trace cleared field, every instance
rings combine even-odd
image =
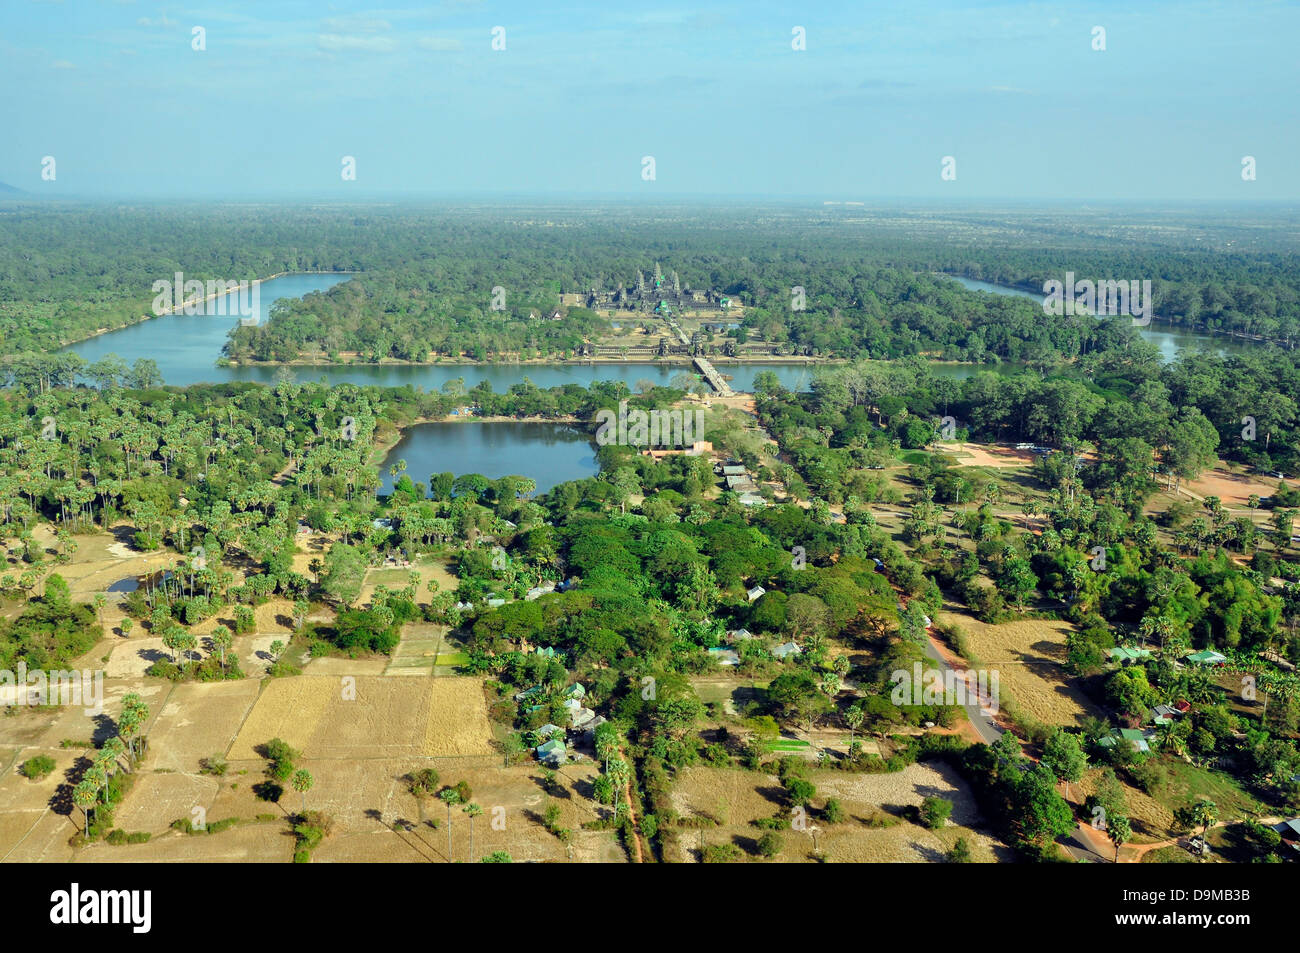
[[[217,820],[210,810],[218,792],[219,782],[212,777],[174,773],[144,773],[137,776],[132,790],[115,812],[116,826],[128,831],[162,832],[176,819],[197,820],[194,808],[202,808],[208,820]]]
[[[208,683],[181,683],[173,688],[150,730],[150,768],[197,773],[202,759],[224,753],[238,733],[241,725],[257,698],[260,685],[256,680],[244,680]]]
[[[1100,717],[1104,714],[1070,683],[1062,665],[1065,655],[1065,640],[1072,627],[1064,621],[1025,619],[997,625],[985,624],[967,613],[950,609],[938,613],[938,621],[960,626],[967,634],[971,650],[978,659],[978,667],[998,672],[1001,689],[1008,694],[1016,706],[1035,719],[1048,724],[1073,725],[1090,715]]]
[[[1251,494],[1263,497],[1272,495],[1278,490],[1279,480],[1269,479],[1260,474],[1241,474],[1231,472],[1221,465],[1203,474],[1197,480],[1181,483],[1181,488],[1199,497],[1216,496],[1230,509],[1243,509],[1248,514],[1247,503]]]
[[[335,831],[313,856],[314,862],[349,861],[379,861],[444,862],[448,859],[447,806],[432,798],[420,806],[401,779],[405,773],[426,765],[419,762],[398,760],[366,763],[331,761],[306,764],[318,781],[308,797],[308,807],[324,810],[335,819]],[[446,761],[437,765],[445,783],[467,782],[484,813],[474,821],[472,854],[469,819],[459,806],[450,811],[452,861],[476,861],[495,850],[507,850],[516,861],[555,862],[566,859],[565,845],[543,828],[539,820],[549,798],[540,788],[535,765],[472,767]],[[581,823],[596,818],[598,807],[581,792],[589,792],[591,779],[597,772],[593,765],[569,766],[558,774],[565,796],[552,799],[560,809],[559,824],[575,831],[575,842],[591,841],[594,848],[600,838],[580,830]],[[283,802],[297,809],[298,797],[289,793]],[[423,822],[432,819],[439,823],[437,830]]]
[[[113,647],[110,659],[105,668],[105,677],[111,679],[143,677],[146,671],[154,662],[171,658],[171,652],[163,644],[161,637],[151,637],[147,636],[122,641]]]
[[[254,617],[254,631],[260,635],[284,636],[293,633],[293,601],[275,596],[262,604],[253,607]],[[200,637],[210,635],[218,625],[223,625],[234,631],[233,606],[227,606],[223,610],[191,627],[191,631]]]
[[[838,798],[847,815],[845,821],[834,826],[817,820],[814,811],[809,823],[818,827],[818,848],[833,862],[912,862],[940,860],[960,836],[966,838],[975,861],[986,862],[1006,858],[1008,848],[978,828],[982,821],[967,786],[947,765],[915,764],[898,773],[854,775],[835,771],[815,771],[810,775],[819,792],[813,806],[819,807],[828,796]],[[718,827],[681,830],[678,837],[679,861],[699,861],[702,846],[730,842],[752,853],[762,832],[750,822],[776,814],[784,802],[783,792],[775,776],[733,769],[694,767],[681,771],[672,795],[673,805],[684,817],[702,813],[720,822]],[[930,831],[895,815],[921,803],[926,796],[940,796],[955,803],[951,822],[941,831]],[[783,862],[813,861],[811,834],[787,829],[780,833],[784,846],[776,860]],[[865,822],[885,816],[895,821],[891,826],[871,827]]]
[[[454,756],[492,754],[491,735],[480,679],[450,678],[356,676],[354,699],[347,697],[347,677],[306,675],[270,681],[261,695],[227,755],[231,760],[258,758],[255,747],[277,736],[303,752],[305,759]]]
[[[988,444],[962,443],[941,443],[936,445],[941,452],[950,454],[956,458],[960,466],[975,466],[1001,469],[1010,468],[1031,468],[1036,456],[1029,450],[1017,450],[1011,447]]]
[[[427,557],[419,558],[410,568],[392,567],[380,567],[368,569],[356,605],[363,605],[371,600],[377,587],[382,584],[391,590],[403,590],[411,581],[411,573],[418,573],[420,580],[417,589],[415,602],[427,605],[431,597],[427,587],[430,580],[437,580],[441,591],[455,591],[460,580],[449,572],[445,560]]]

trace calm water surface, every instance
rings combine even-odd
[[[379,493],[390,493],[393,483],[389,468],[399,460],[407,461],[406,474],[415,482],[428,484],[431,474],[449,471],[458,475],[476,473],[491,479],[512,475],[522,475],[536,480],[538,492],[546,492],[560,483],[597,475],[598,469],[591,434],[569,425],[539,422],[467,422],[439,422],[416,425],[408,429],[381,464],[380,474],[383,484]]]

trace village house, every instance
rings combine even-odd
[[[740,664],[740,658],[737,652],[733,649],[718,647],[707,649],[710,658],[720,665],[727,666],[735,666]]]

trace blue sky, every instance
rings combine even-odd
[[[1295,200],[1300,197],[1300,71],[1296,54],[1300,6],[1279,2],[983,2],[651,3],[334,2],[309,0],[161,3],[148,0],[4,0],[0,12],[0,180],[30,192],[65,195],[314,196],[345,198],[396,192],[663,197],[677,195],[793,196],[866,201],[890,197],[963,200]],[[1244,183],[1239,170],[1246,154],[1256,158],[1258,180]],[[41,181],[41,159],[50,154],[58,162],[55,182]],[[956,157],[956,181],[939,178],[943,156]],[[339,176],[344,155],[356,157],[356,182]],[[642,181],[641,159],[655,157],[656,181]],[[1106,28],[1106,51],[1092,50],[1094,25]],[[790,48],[795,26],[806,28],[806,51]],[[206,30],[206,50],[192,50],[193,27]],[[491,49],[496,26],[505,27],[505,51]]]

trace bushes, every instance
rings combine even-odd
[[[934,626],[935,632],[956,654],[973,662],[968,637],[964,629],[959,625],[955,623],[939,621]]]
[[[942,829],[951,815],[954,803],[946,799],[934,796],[927,796],[923,801],[917,811],[920,823],[932,830]]]
[[[267,770],[268,775],[276,782],[286,781],[293,773],[295,769],[295,761],[301,754],[279,738],[275,738],[262,746],[260,753],[270,761]]]
[[[49,775],[56,768],[56,763],[53,758],[46,755],[40,755],[23,762],[19,769],[20,773],[32,780],[39,780]]]
[[[723,844],[707,845],[702,848],[702,862],[707,863],[730,863],[739,860],[741,856],[741,851],[735,844],[729,843],[721,843]]]
[[[310,862],[311,853],[330,832],[332,827],[332,819],[326,814],[316,811],[308,811],[303,814],[292,829],[297,839],[294,856],[294,863],[305,863]]]
[[[177,819],[170,824],[171,829],[178,831],[187,835],[220,833],[236,825],[239,821],[239,817],[231,817],[197,826],[188,818]]]
[[[113,829],[108,834],[105,839],[108,844],[115,846],[120,846],[128,844],[137,844],[146,843],[152,835],[148,832],[129,832],[119,829]]]

